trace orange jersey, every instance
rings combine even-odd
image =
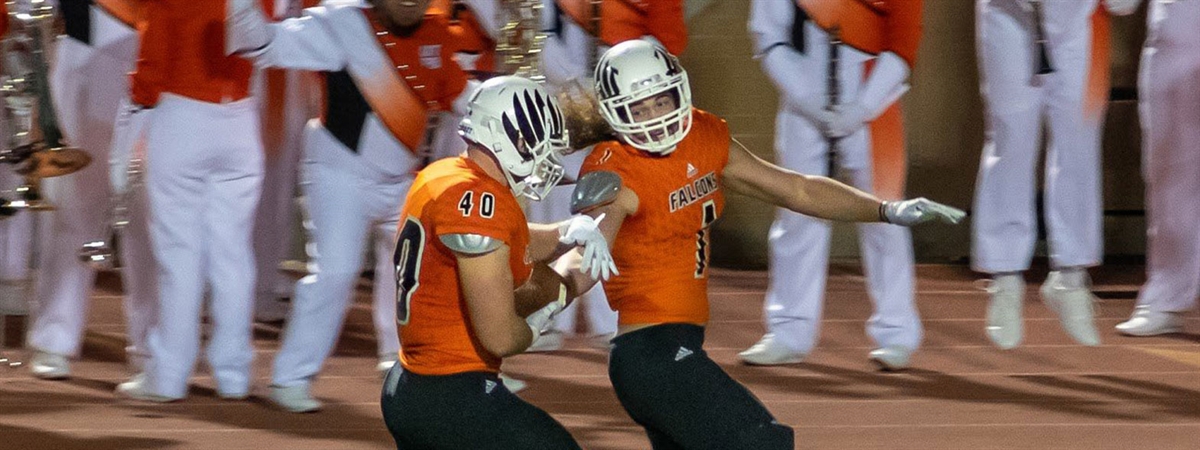
[[[687,47],[687,35],[682,0],[600,0],[600,38],[606,44],[611,46],[626,41],[636,39],[649,35],[658,40],[672,55],[680,55]],[[591,34],[595,35],[595,23],[592,3],[596,0],[555,0],[558,9]]]
[[[794,0],[822,29],[829,30],[835,26],[839,27],[841,39],[844,43],[864,52],[875,55],[887,51],[895,53],[908,62],[910,68],[914,65],[922,28],[922,10],[923,0]]]
[[[456,255],[440,241],[439,236],[450,234],[478,234],[505,242],[510,250],[510,264],[515,286],[525,284],[533,268],[526,261],[529,232],[523,211],[509,188],[486,174],[480,167],[466,157],[438,160],[420,172],[410,189],[401,218],[395,256],[398,306],[397,316],[401,324],[401,362],[405,370],[424,375],[441,375],[473,371],[499,372],[501,359],[487,352],[479,342],[471,324],[464,298],[460,289]]]
[[[252,70],[251,63],[239,57],[226,55],[224,22],[226,9],[225,0],[157,0],[145,2],[140,30],[140,46],[138,59],[131,83],[131,90],[134,102],[144,106],[155,106],[162,93],[167,92],[206,102],[217,103],[240,100],[249,96],[249,83]]]
[[[725,121],[709,113],[696,109],[692,116],[693,124],[689,133],[678,145],[675,151],[665,156],[653,156],[621,143],[611,141],[598,144],[589,155],[580,172],[611,171],[620,175],[624,187],[633,191],[639,199],[638,211],[625,218],[613,244],[613,257],[621,274],[604,283],[610,304],[619,314],[619,324],[680,323],[704,324],[708,321],[707,278],[709,226],[720,216],[724,206],[724,197],[720,188],[721,174],[728,161],[730,134]]]

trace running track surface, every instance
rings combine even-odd
[[[926,329],[924,345],[909,370],[899,373],[878,373],[865,357],[872,347],[862,328],[871,310],[861,274],[854,265],[833,266],[819,347],[802,365],[762,368],[739,366],[735,355],[761,336],[761,303],[767,280],[765,273],[715,270],[711,280],[712,318],[705,346],[711,357],[758,396],[780,421],[795,428],[800,449],[1200,449],[1200,334],[1200,324],[1193,312],[1187,316],[1188,333],[1147,339],[1116,336],[1112,326],[1129,316],[1142,274],[1141,266],[1109,266],[1094,272],[1095,290],[1101,298],[1096,311],[1104,345],[1092,349],[1076,345],[1061,330],[1055,317],[1038,299],[1039,278],[1030,275],[1025,311],[1025,338],[1020,348],[1003,352],[989,345],[983,333],[987,294],[977,287],[976,276],[962,266],[919,266],[918,301]],[[217,399],[207,369],[201,364],[188,399],[167,406],[116,399],[112,389],[129,375],[124,362],[119,282],[105,275],[96,289],[82,359],[74,363],[72,380],[52,382],[33,379],[25,367],[0,367],[0,449],[372,449],[395,448],[381,420],[378,404],[381,380],[377,374],[366,283],[362,284],[337,348],[313,390],[327,405],[321,413],[298,415],[275,410],[265,399],[271,358],[277,349],[280,327],[256,324],[256,387],[247,402]],[[519,355],[505,362],[505,372],[530,384],[521,396],[551,413],[588,449],[648,449],[642,430],[626,417],[612,392],[606,373],[606,352],[577,337],[556,353]],[[7,349],[4,354],[15,361],[27,358],[21,350]],[[10,330],[22,323],[9,317]]]

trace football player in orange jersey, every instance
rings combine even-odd
[[[595,200],[573,204],[573,209],[607,216],[599,226],[613,247],[613,256],[620,274],[604,284],[610,302],[619,315],[618,335],[612,341],[609,374],[618,398],[631,417],[645,428],[654,448],[793,449],[792,428],[777,422],[756,398],[707,357],[702,346],[709,313],[707,299],[708,228],[719,216],[724,206],[723,187],[797,212],[831,220],[862,222],[886,222],[907,226],[935,220],[957,223],[966,213],[925,199],[887,202],[826,177],[800,175],[763,161],[732,140],[724,120],[692,107],[686,73],[673,56],[650,42],[637,40],[616,45],[601,57],[594,76],[602,113],[622,141],[599,143],[583,166],[575,197]],[[609,195],[593,195],[599,183]],[[612,179],[619,179],[620,187],[614,190]]]
[[[558,104],[539,85],[523,78],[505,76],[488,79],[473,96],[460,130],[469,147],[465,155],[435,162],[419,173],[405,202],[394,258],[397,284],[397,318],[401,326],[401,365],[387,374],[381,401],[385,421],[399,448],[579,449],[567,430],[544,412],[514,396],[497,377],[503,357],[523,352],[574,294],[594,283],[579,271],[591,269],[593,276],[612,269],[607,247],[594,219],[582,215],[552,226],[527,224],[518,197],[540,198],[561,179],[562,170],[557,153],[567,144]],[[571,269],[570,258],[561,259],[557,273],[545,264],[577,246],[584,248],[581,270]]]

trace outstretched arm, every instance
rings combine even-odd
[[[327,8],[317,8],[305,11],[305,16],[271,24],[255,0],[228,0],[226,14],[227,42],[226,53],[237,54],[251,60],[258,66],[323,71],[339,70],[345,67],[344,47],[336,41],[329,22],[334,14],[348,14],[356,11],[334,11]],[[346,22],[338,26],[363,26],[353,19],[366,20],[361,17],[346,17]]]
[[[830,220],[853,222],[885,222],[907,226],[934,220],[957,223],[966,215],[963,211],[921,198],[896,202],[884,202],[870,194],[826,177],[799,174],[771,164],[752,154],[736,141],[731,141],[729,161],[723,173],[723,183],[729,189],[802,214]]]

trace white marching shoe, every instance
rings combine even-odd
[[[1184,320],[1181,314],[1173,312],[1154,311],[1145,306],[1138,306],[1130,319],[1117,325],[1116,330],[1122,334],[1129,336],[1137,336],[1141,337],[1177,333],[1183,331]]]
[[[70,369],[69,360],[65,356],[37,350],[32,358],[30,366],[31,373],[37,378],[47,380],[61,380],[70,377]]]
[[[149,386],[149,382],[144,373],[139,373],[129,380],[118,385],[116,389],[117,394],[131,399],[159,403],[166,403],[179,400],[182,398],[164,396],[153,392]]]
[[[990,295],[986,316],[986,334],[990,341],[999,348],[1006,350],[1017,347],[1022,340],[1023,330],[1023,299],[1025,291],[1025,282],[1020,274],[997,275],[993,280],[989,280],[989,284],[986,289]]]
[[[1041,288],[1041,292],[1043,300],[1051,310],[1057,314],[1063,328],[1071,338],[1080,344],[1088,346],[1096,346],[1100,344],[1100,338],[1094,322],[1094,304],[1097,300],[1090,291],[1086,272],[1079,270],[1070,272],[1051,271]]]
[[[773,365],[796,364],[802,362],[806,356],[805,353],[794,350],[779,342],[775,338],[774,333],[767,333],[755,344],[746,350],[737,354],[742,362],[749,365]]]
[[[908,367],[912,351],[904,347],[898,346],[886,346],[874,350],[869,353],[869,360],[876,364],[881,370],[890,371],[901,370]]]
[[[322,408],[322,403],[311,396],[309,392],[309,386],[306,382],[295,386],[289,386],[285,387],[272,385],[270,388],[269,398],[274,404],[287,411],[295,413],[306,413],[318,411]]]

